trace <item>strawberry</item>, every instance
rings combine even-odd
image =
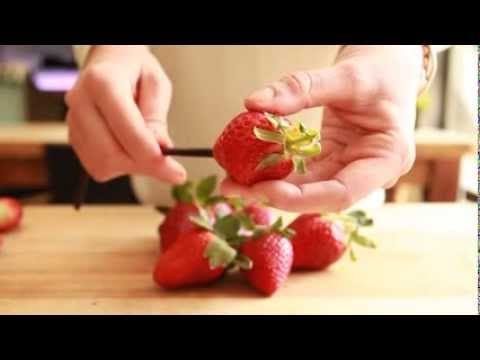
[[[184,287],[206,285],[211,283],[220,278],[223,274],[227,265],[235,257],[236,252],[220,239],[216,238],[214,234],[206,230],[198,229],[181,235],[170,247],[166,252],[161,254],[157,262],[154,272],[154,281],[160,286],[169,289],[174,289]]]
[[[0,232],[6,232],[12,230],[17,227],[20,223],[23,217],[23,210],[21,205],[16,199],[9,197],[0,197]]]
[[[178,202],[168,213],[159,228],[159,230],[161,241],[161,250],[166,251],[177,239],[181,235],[190,232],[198,227],[190,221],[190,215],[198,215],[198,209],[194,204],[188,203]]]
[[[306,158],[318,155],[321,151],[318,132],[304,127],[300,122],[292,123],[287,119],[257,112],[244,112],[235,117],[227,126],[215,143],[213,150],[214,157],[220,166],[225,169],[229,176],[235,181],[240,184],[249,186],[262,181],[286,178],[294,169],[301,174],[306,172],[305,162]]]
[[[281,217],[273,226],[272,229],[262,232],[245,241],[240,247],[241,259],[244,264],[250,262],[250,266],[242,268],[242,272],[250,284],[257,290],[265,295],[269,296],[276,292],[287,279],[290,273],[293,261],[293,249],[288,237],[291,233],[278,231],[281,226]]]
[[[374,243],[370,240],[362,236],[358,232],[359,226],[367,226],[372,224],[371,220],[366,218],[365,212],[355,212],[348,215],[337,215],[333,214],[322,216],[319,214],[305,214],[301,215],[292,222],[289,227],[295,234],[292,239],[293,250],[294,254],[293,270],[321,270],[325,269],[340,259],[348,248],[350,249],[350,255],[353,260],[356,258],[350,245],[354,242],[360,245],[371,248],[375,247]]]
[[[269,209],[259,204],[254,203],[245,207],[245,212],[252,220],[255,224],[268,226],[272,224],[273,219],[273,215]]]
[[[178,238],[182,234],[186,233],[198,228],[195,224],[191,222],[190,217],[199,214],[199,208],[209,206],[214,208],[208,209],[212,222],[215,215],[228,212],[228,203],[222,207],[219,201],[223,198],[211,196],[215,189],[217,180],[215,176],[210,176],[200,181],[196,186],[190,181],[182,185],[172,188],[172,196],[177,201],[167,214],[163,222],[159,227],[160,243],[162,251],[166,251]]]

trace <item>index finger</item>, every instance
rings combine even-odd
[[[284,210],[294,212],[337,212],[347,209],[374,191],[383,187],[397,175],[396,167],[392,167],[392,161],[386,158],[370,158],[358,160],[348,165],[329,180],[302,184],[295,184],[280,180],[261,182],[249,187],[242,186],[228,179],[222,185],[222,191],[226,194],[237,195],[252,199],[267,201],[269,205]]]
[[[126,152],[135,163],[140,164],[150,163],[162,159],[162,153],[159,145],[156,139],[152,133],[148,128],[144,119],[134,100],[132,91],[127,84],[120,86],[109,86],[105,90],[98,86],[96,92],[96,104],[104,117],[110,130]]]

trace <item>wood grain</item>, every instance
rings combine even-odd
[[[358,250],[359,262],[353,265],[346,257],[326,272],[292,274],[285,286],[271,298],[260,297],[238,277],[230,278],[208,288],[170,292],[157,288],[152,281],[151,274],[158,252],[157,228],[162,216],[156,211],[147,207],[85,207],[78,213],[67,207],[26,207],[23,227],[6,236],[3,250],[0,254],[0,313],[9,314],[278,314],[477,314],[477,285],[476,281],[477,239],[476,206],[459,204],[437,205],[388,205],[373,214],[378,224],[368,232],[378,239],[379,247],[376,251]],[[286,218],[291,219],[294,214],[286,214]]]

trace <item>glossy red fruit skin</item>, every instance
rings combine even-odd
[[[181,203],[179,202],[169,211],[159,228],[160,240],[160,244],[162,252],[167,251],[170,246],[182,235],[198,228],[190,219],[190,216],[198,215],[198,209],[195,205],[188,203]]]
[[[19,201],[13,198],[7,197],[0,197],[0,206],[5,209],[0,211],[4,211],[8,212],[8,219],[0,219],[0,232],[7,232],[12,230],[16,228],[20,223],[23,217],[23,210],[22,206]]]
[[[240,252],[250,258],[253,263],[252,269],[247,271],[241,270],[247,280],[253,287],[266,296],[270,296],[278,290],[287,279],[290,273],[293,262],[293,251],[292,246],[289,240],[276,233],[270,233],[248,241],[241,246]]]
[[[302,214],[288,227],[296,232],[291,240],[294,254],[293,270],[323,270],[339,260],[345,252],[346,248],[345,241],[345,234],[341,226],[332,222],[322,219],[319,214]]]
[[[204,252],[212,238],[212,234],[207,231],[199,230],[194,230],[183,235],[164,253],[159,256],[153,275],[154,280],[158,286],[168,289],[176,289],[185,287],[206,285],[211,283],[220,278],[225,271],[223,267],[219,267],[215,269],[211,269],[208,261],[204,256]]]
[[[271,211],[267,208],[263,206],[256,204],[251,204],[247,206],[246,205],[245,210],[246,214],[250,216],[253,222],[258,225],[263,225],[267,226],[272,224],[273,220],[273,215]]]
[[[273,131],[274,127],[268,120],[263,113],[255,112],[244,112],[235,117],[226,127],[216,142],[213,148],[214,157],[218,163],[228,174],[233,180],[239,184],[248,186],[262,181],[280,179],[287,177],[293,171],[293,162],[290,160],[284,160],[275,165],[257,171],[256,169],[259,163],[269,154],[283,152],[282,145],[263,141],[256,138],[253,131],[255,127]]]

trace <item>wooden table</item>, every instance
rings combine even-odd
[[[86,207],[79,214],[67,207],[27,207],[22,228],[6,236],[3,250],[0,254],[0,313],[5,314],[71,314],[330,314],[477,314],[477,206],[468,204],[416,205],[388,205],[373,214],[378,224],[369,231],[380,243],[376,251],[358,249],[358,263],[351,263],[347,256],[326,272],[292,274],[285,286],[271,298],[260,297],[239,278],[230,278],[208,288],[170,292],[157,288],[152,281],[151,272],[157,256],[158,243],[156,230],[162,216],[149,207]]]
[[[462,157],[476,152],[475,138],[469,135],[445,130],[431,129],[419,129],[415,134],[416,140],[416,161],[411,171],[400,179],[394,188],[387,192],[387,199],[394,202],[399,201],[398,197],[399,189],[406,184],[419,186],[425,190],[425,201],[432,202],[452,202],[457,200],[459,185],[460,169]]]
[[[39,187],[48,187],[48,178],[47,167],[45,161],[45,145],[68,145],[68,131],[65,123],[51,122],[43,122],[41,123],[33,123],[6,125],[0,125],[0,187],[24,188]]]

